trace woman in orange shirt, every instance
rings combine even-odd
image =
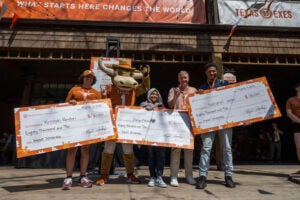
[[[286,111],[287,115],[292,121],[294,136],[295,143],[296,147],[297,156],[299,161],[300,161],[300,82],[295,85],[295,89],[297,93],[297,95],[288,99],[286,103]],[[295,173],[300,175],[300,171],[299,171]]]
[[[72,87],[67,96],[66,101],[71,104],[76,105],[77,101],[83,101],[101,99],[102,97],[100,93],[96,90],[91,87],[96,82],[96,78],[94,74],[91,70],[86,70],[80,75],[79,79],[80,85]],[[88,188],[92,187],[92,182],[86,175],[89,159],[89,155],[90,145],[81,146],[80,171],[80,185],[83,187]],[[68,150],[66,158],[66,168],[67,176],[64,180],[62,188],[64,190],[69,190],[72,185],[72,176],[75,160],[77,150],[77,146],[69,149]]]

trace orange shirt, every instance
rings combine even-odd
[[[121,91],[116,87],[113,84],[112,86],[108,86],[107,91],[108,95],[107,95],[111,100],[113,108],[114,107],[118,105],[121,105],[134,106],[135,102],[135,99],[136,95],[135,90],[127,91]]]
[[[68,102],[73,99],[77,101],[92,100],[101,99],[102,97],[100,93],[96,90],[92,88],[90,89],[85,89],[81,87],[83,86],[75,86],[71,88],[67,96],[65,101]]]
[[[299,98],[295,96],[296,97],[292,97],[287,100],[286,105],[286,110],[290,109],[291,111],[292,109],[292,113],[298,117],[300,117],[300,98]]]

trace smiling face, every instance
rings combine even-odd
[[[159,101],[159,95],[157,91],[153,91],[150,95],[149,98],[153,104],[154,103],[155,103]]]
[[[217,70],[215,66],[210,66],[212,67],[208,67],[205,72],[205,73],[207,77],[207,79],[209,82],[215,80],[217,76]]]
[[[84,76],[83,81],[83,85],[87,86],[91,86],[92,85],[94,80],[94,76],[92,75],[86,75],[88,76]]]
[[[178,78],[179,86],[182,88],[180,89],[184,89],[187,85],[188,87],[189,79],[189,74],[187,72],[183,71],[182,71],[178,74]]]

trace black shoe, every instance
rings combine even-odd
[[[235,188],[235,184],[234,181],[233,181],[231,176],[226,176],[225,179],[225,183],[226,187],[233,188]]]
[[[200,176],[196,184],[196,188],[199,189],[204,189],[206,186],[206,177],[204,176]]]

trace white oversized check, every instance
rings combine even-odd
[[[170,147],[181,148],[194,149],[194,138],[191,132],[190,120],[187,112],[164,109],[148,111],[141,107],[127,106],[121,106],[116,108],[116,122],[118,134],[118,142],[148,145],[152,145]]]
[[[15,108],[15,122],[16,130],[17,152],[17,157],[22,157],[73,147],[114,139],[117,137],[112,116],[112,111],[110,99],[89,101],[88,103],[78,102],[77,105],[72,105],[67,103],[61,104],[55,104],[29,107]]]
[[[221,129],[242,125],[248,122],[251,123],[281,116],[281,114],[269,87],[266,78],[264,77],[234,84],[223,87],[207,90],[202,94],[193,94],[188,96],[187,99],[188,108],[193,128],[194,134],[200,134]]]

